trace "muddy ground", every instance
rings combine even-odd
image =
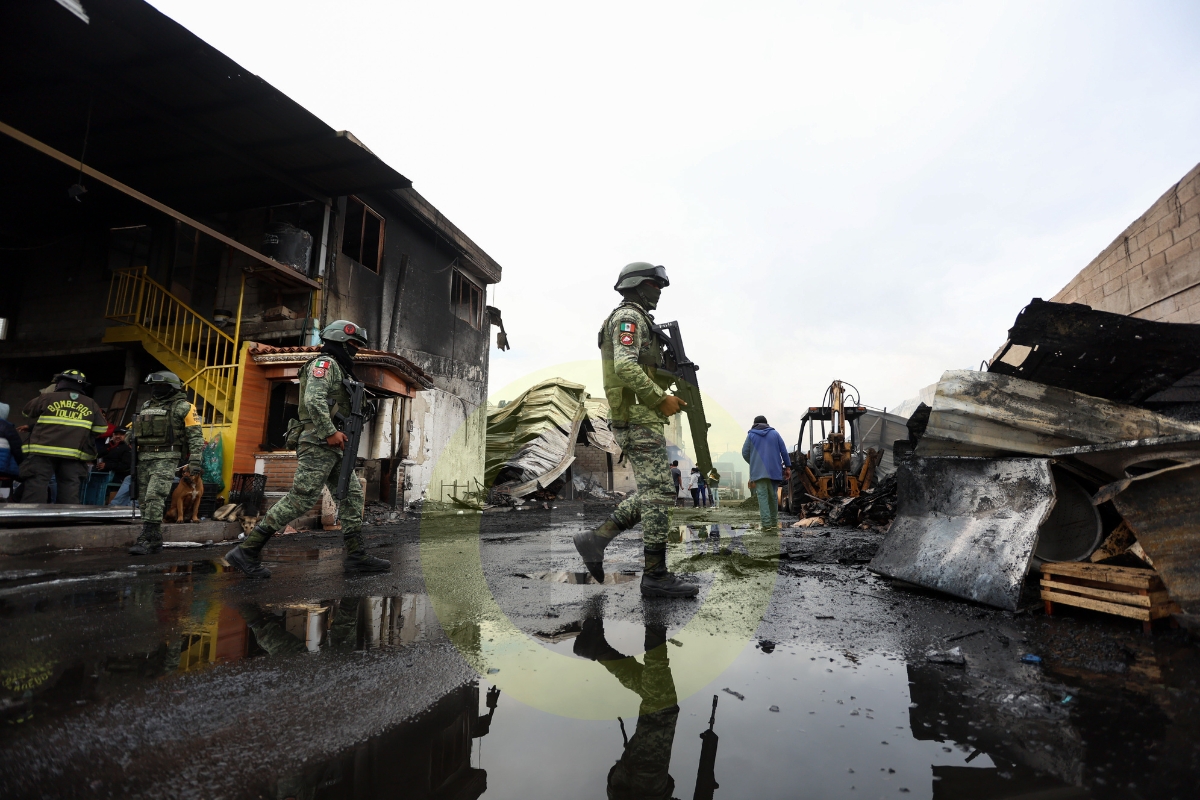
[[[643,601],[637,588],[641,541],[637,530],[621,536],[607,553],[608,585],[585,583],[569,537],[607,515],[605,504],[558,503],[556,509],[411,519],[368,529],[371,548],[394,562],[393,572],[378,576],[344,577],[336,534],[302,534],[273,540],[267,555],[276,576],[258,583],[224,571],[217,548],[172,549],[141,562],[113,551],[6,558],[0,566],[0,677],[3,681],[0,792],[5,797],[615,797],[1002,797],[1191,798],[1200,782],[1200,664],[1196,643],[1164,621],[1147,637],[1136,622],[1068,609],[1046,618],[1030,586],[1022,613],[1007,613],[885,581],[865,568],[883,535],[854,529],[788,529],[780,539],[747,534],[672,544],[671,561],[702,584],[699,600]],[[926,653],[960,647],[965,664],[932,663]],[[513,651],[529,645],[550,661],[511,661]],[[637,659],[588,661],[601,652]]]

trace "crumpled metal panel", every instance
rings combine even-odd
[[[899,503],[896,518],[869,568],[879,574],[1008,610],[1016,610],[1038,538],[1038,530],[1054,507],[1055,493],[1049,458],[996,459],[940,457],[910,459],[899,466],[897,473]]]
[[[1194,433],[1181,434],[1058,449],[1049,454],[1057,459],[1081,463],[1092,470],[1097,478],[1118,479],[1126,477],[1126,469],[1142,462],[1167,459],[1181,461],[1191,460],[1200,457],[1200,434]]]
[[[1086,305],[1053,303],[1035,299],[1018,316],[1005,344],[989,364],[988,371],[1017,377],[1123,403],[1139,403],[1200,369],[1200,325],[1160,322],[1092,309]]]
[[[1133,483],[1113,499],[1114,506],[1133,530],[1143,549],[1152,561],[1171,597],[1189,614],[1200,614],[1200,466],[1161,473],[1155,477]]]
[[[945,372],[938,383],[927,426],[916,448],[917,455],[990,457],[1011,454],[1045,456],[1058,449],[1093,444],[1184,434],[1200,434],[1200,425],[1131,406],[1036,382],[990,372],[955,370]]]
[[[140,512],[132,507],[55,504],[0,503],[0,526],[55,525],[86,523],[116,523],[140,519]]]

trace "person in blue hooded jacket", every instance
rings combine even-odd
[[[757,496],[763,531],[779,531],[777,487],[784,481],[790,478],[790,458],[783,440],[779,433],[768,424],[765,416],[760,415],[755,418],[742,449],[742,457],[750,466],[750,478]]]
[[[22,442],[17,429],[12,423],[8,421],[9,405],[0,402],[0,481],[15,479],[19,476],[18,466],[23,458]]]

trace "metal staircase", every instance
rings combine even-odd
[[[115,270],[106,306],[106,318],[122,325],[107,328],[103,341],[110,343],[140,342],[146,351],[182,380],[205,426],[227,426],[233,424],[238,353],[236,339],[189,307],[160,284],[148,277],[146,267]]]

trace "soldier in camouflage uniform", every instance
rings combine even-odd
[[[686,402],[665,392],[674,378],[656,373],[663,363],[662,347],[650,311],[656,307],[662,289],[669,285],[664,267],[637,261],[624,267],[614,288],[626,298],[606,320],[599,333],[605,393],[610,407],[610,425],[616,440],[634,472],[638,492],[625,499],[598,530],[576,534],[574,542],[587,567],[596,579],[603,582],[603,551],[614,537],[638,523],[642,522],[645,560],[640,592],[646,597],[689,597],[697,595],[700,587],[666,571],[666,550],[670,508],[674,505],[675,493],[669,471],[664,428],[668,417],[679,412]]]
[[[572,649],[577,656],[597,661],[625,687],[638,695],[641,700],[635,731],[626,743],[621,757],[608,773],[607,796],[613,800],[630,798],[672,798],[675,783],[669,772],[674,737],[680,710],[669,662],[665,624],[646,622],[644,643],[644,664],[619,652],[606,641],[602,616],[589,616],[585,621]]]
[[[171,494],[174,476],[186,451],[187,470],[197,475],[201,474],[204,442],[200,420],[192,403],[187,399],[182,382],[174,373],[165,370],[149,374],[145,382],[152,387],[152,395],[135,417],[132,424],[136,454],[136,480],[144,529],[128,552],[132,555],[145,555],[161,551],[163,546],[161,527],[165,505]]]
[[[226,560],[252,578],[269,578],[271,573],[261,562],[261,549],[273,534],[312,508],[319,498],[323,485],[335,493],[339,480],[344,448],[347,438],[334,421],[339,414],[350,414],[350,395],[343,381],[347,376],[354,380],[353,357],[359,347],[368,344],[367,331],[353,322],[338,319],[321,332],[322,352],[299,370],[300,392],[297,466],[291,491],[268,512],[242,543],[226,553]],[[390,561],[367,555],[362,533],[364,498],[360,481],[352,475],[347,496],[339,505],[339,520],[342,527],[346,555],[344,565],[346,572],[382,572],[390,569]]]

